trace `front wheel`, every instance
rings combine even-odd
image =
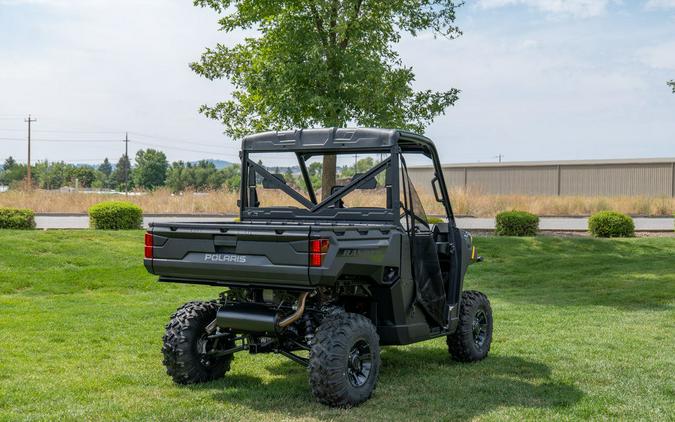
[[[219,305],[215,302],[189,302],[181,307],[173,314],[169,323],[166,327],[166,332],[163,338],[163,345],[162,350],[164,357],[163,361],[168,373],[177,384],[191,384],[205,382],[221,378],[229,370],[233,356],[212,356],[207,353],[216,348],[227,349],[234,346],[233,341],[226,337],[215,339],[208,339],[206,328],[215,318]]]
[[[349,407],[358,405],[370,398],[376,385],[380,364],[380,356],[379,339],[375,327],[369,319],[362,315],[351,313],[344,313],[337,316],[329,318],[318,327],[310,352],[309,372],[311,391],[319,402],[334,407]]]
[[[488,354],[491,345],[493,326],[492,312],[489,300],[483,293],[476,291],[464,291],[462,294],[459,315],[459,323],[455,332],[447,337],[447,343],[449,352],[454,360],[462,362],[474,362],[484,359]]]

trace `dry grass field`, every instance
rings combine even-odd
[[[11,191],[0,193],[0,207],[11,207],[28,208],[40,213],[48,212],[83,213],[93,204],[110,199],[118,199],[128,200],[141,206],[145,213],[160,214],[236,214],[238,193],[225,191],[195,192],[185,192],[177,196],[166,190],[161,190],[128,196],[107,194],[69,193],[54,191],[35,190],[30,192],[20,191]],[[500,211],[515,209],[528,211],[541,216],[577,216],[588,215],[600,210],[615,210],[633,215],[650,216],[672,216],[675,211],[675,198],[623,197],[569,197],[513,195],[487,195],[474,190],[452,189],[450,193],[455,214],[482,217],[491,217]],[[381,203],[383,191],[357,191],[352,196],[349,206],[372,206]],[[261,190],[260,195],[262,203],[273,203],[279,205],[299,205],[280,191]],[[420,192],[421,199],[428,214],[439,214],[443,211],[431,194]]]

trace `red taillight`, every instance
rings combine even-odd
[[[329,248],[329,239],[315,239],[310,241],[309,248],[309,263],[310,267],[319,267],[323,264],[323,259]]]
[[[319,254],[310,254],[310,267],[320,267],[322,263],[323,259],[323,255]]]
[[[150,233],[145,233],[145,255],[144,255],[146,259],[152,259],[153,257],[153,235]]]

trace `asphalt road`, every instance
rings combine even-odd
[[[39,215],[35,216],[37,229],[71,229],[88,228],[89,222],[87,215]],[[540,222],[540,229],[547,231],[586,231],[588,218],[583,217],[541,217]],[[637,231],[649,231],[660,232],[673,231],[675,222],[673,218],[660,217],[648,218],[639,217],[634,219]],[[161,222],[180,221],[184,222],[215,221],[232,221],[232,217],[196,216],[148,216],[143,219],[144,228],[151,222]],[[467,229],[482,230],[494,230],[495,222],[494,218],[459,217],[457,221],[459,227]]]

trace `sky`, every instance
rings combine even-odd
[[[464,34],[456,40],[436,38],[431,34],[405,35],[397,48],[405,64],[415,69],[415,89],[461,89],[460,100],[428,128],[425,134],[436,142],[443,163],[496,161],[500,153],[505,161],[675,157],[675,96],[665,82],[675,78],[675,0],[467,0],[459,10],[457,22]],[[26,118],[29,113],[38,120],[33,123],[32,159],[97,164],[107,157],[115,162],[124,151],[125,132],[129,133],[129,153],[132,157],[139,148],[163,149],[170,161],[209,158],[236,161],[239,145],[222,134],[222,125],[197,113],[199,106],[228,98],[232,88],[227,81],[209,81],[194,74],[188,66],[204,49],[217,43],[236,44],[244,35],[219,33],[216,12],[192,6],[191,0],[0,0],[0,161],[11,155],[19,161],[26,162]]]

